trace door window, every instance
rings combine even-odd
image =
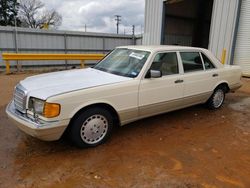
[[[185,73],[190,72],[204,70],[203,65],[199,52],[180,52],[180,53],[182,60],[184,71]]]
[[[177,56],[176,52],[169,52],[167,53],[158,53],[155,57],[153,62],[151,66],[151,70],[158,70],[162,72],[162,76],[168,75],[177,74],[179,73],[178,62]]]

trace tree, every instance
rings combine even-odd
[[[38,28],[43,29],[41,28],[51,27],[56,28],[61,25],[62,18],[60,14],[56,11],[54,9],[48,10],[45,9],[45,5],[39,0],[20,0],[20,2],[19,15],[22,22],[22,26],[27,27],[34,28]]]
[[[15,17],[16,19],[16,25],[19,26],[20,26],[21,22],[20,21],[17,17],[18,10],[19,6],[19,2],[18,4],[17,0],[0,0],[0,25],[3,26],[15,26]]]

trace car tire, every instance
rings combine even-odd
[[[215,89],[212,95],[207,102],[207,105],[209,109],[218,109],[222,106],[225,99],[225,88],[221,87],[219,87]]]
[[[114,122],[112,115],[109,111],[103,108],[97,107],[93,107],[95,108],[90,108],[83,111],[75,118],[73,120],[70,125],[69,130],[69,137],[75,146],[80,147],[80,148],[93,147],[101,144],[105,142],[109,137],[112,131],[113,126]]]

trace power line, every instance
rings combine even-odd
[[[115,15],[115,18],[117,30],[117,34],[119,34],[119,25],[121,21],[121,16],[119,15]]]

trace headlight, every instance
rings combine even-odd
[[[43,112],[45,101],[35,98],[31,97],[33,98],[30,98],[29,103],[29,110],[30,110],[37,114],[42,115],[43,115]]]
[[[58,116],[60,113],[60,104],[53,103],[49,103],[43,100],[31,97],[29,101],[29,110],[30,110],[34,113],[41,115],[47,118],[52,118]]]

